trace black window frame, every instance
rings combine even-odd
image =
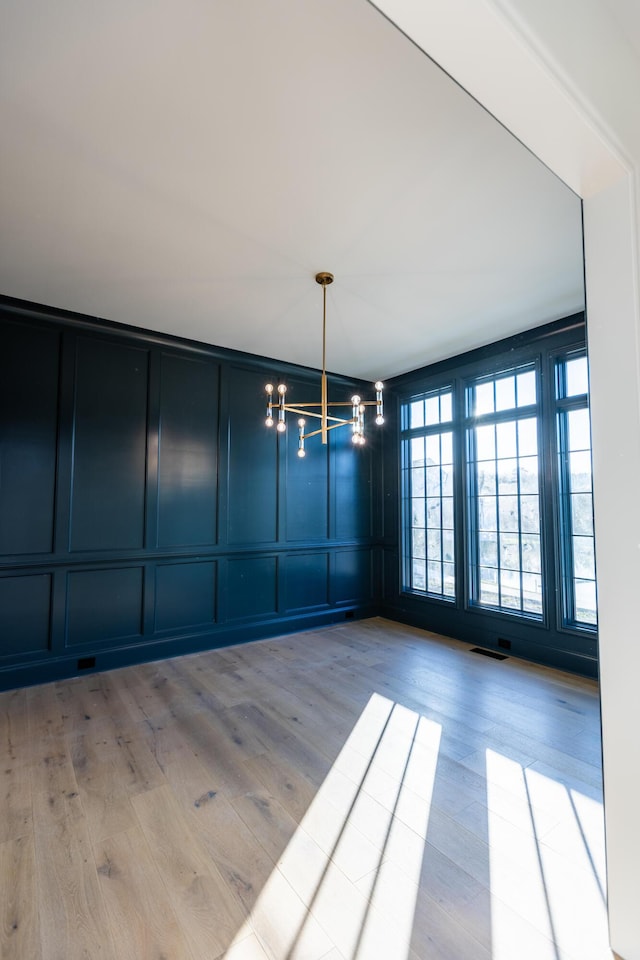
[[[540,464],[542,460],[541,449],[542,444],[541,385],[540,364],[536,358],[491,373],[465,379],[464,383],[466,416],[463,425],[465,452],[466,485],[463,495],[466,501],[467,521],[465,551],[465,562],[468,572],[465,601],[467,609],[484,610],[543,623],[547,622],[547,610],[545,582],[546,578],[544,559],[546,552],[546,537]],[[538,483],[536,495],[538,500],[540,554],[541,568],[539,572],[542,581],[540,613],[481,602],[479,584],[479,528],[478,511],[480,494],[477,488],[477,472],[474,468],[478,462],[475,449],[476,436],[474,431],[479,427],[534,418],[536,423]],[[478,415],[471,406],[470,399],[478,385],[527,372],[534,372],[536,385],[536,402]],[[522,581],[525,571],[522,567],[522,533],[520,523],[518,527],[519,551],[521,562],[519,572],[521,597],[523,592]],[[498,541],[497,550],[497,571],[500,580],[500,545]],[[517,485],[517,499],[521,499],[519,475]],[[496,491],[497,509],[500,494]],[[497,518],[497,531],[499,535],[499,518]],[[499,459],[496,452],[496,465]]]
[[[556,428],[557,403],[555,373],[558,359],[586,353],[586,330],[584,314],[577,314],[399,377],[388,384],[398,405],[398,431],[385,456],[388,471],[398,477],[396,528],[399,539],[395,560],[395,575],[389,563],[391,543],[385,549],[385,609],[418,626],[484,646],[505,646],[523,657],[597,676],[597,627],[568,619],[561,602],[561,530],[566,521],[561,509]],[[467,426],[470,420],[466,397],[467,386],[475,380],[493,379],[506,372],[533,364],[538,370],[537,391],[540,518],[542,595],[542,616],[474,604],[469,562],[469,529],[474,519],[467,494],[468,476]],[[452,387],[455,474],[454,494],[456,587],[454,601],[407,588],[405,577],[406,516],[403,511],[402,445],[411,434],[405,410],[410,402],[444,387]],[[396,453],[395,468],[389,458],[395,446]],[[504,417],[512,420],[514,410],[508,410]]]
[[[593,624],[576,617],[575,578],[575,560],[574,556],[572,508],[570,504],[572,494],[570,480],[570,451],[567,416],[572,411],[587,410],[590,419],[589,389],[586,393],[566,396],[566,364],[572,360],[586,358],[588,368],[588,357],[586,347],[578,347],[561,352],[552,358],[554,384],[556,435],[555,457],[556,479],[556,513],[561,534],[556,545],[559,581],[559,588],[557,592],[557,617],[562,629],[569,631],[579,630],[597,634],[597,568],[594,580],[596,592],[596,620]],[[593,480],[591,455],[591,488],[589,492],[591,499],[591,521],[595,554],[595,530],[593,514]],[[590,441],[589,453],[593,454]]]
[[[459,560],[457,544],[458,540],[457,533],[459,520],[456,509],[456,486],[458,463],[455,425],[456,421],[457,399],[456,391],[451,383],[445,382],[417,396],[410,398],[401,405],[402,440],[400,450],[400,483],[402,531],[400,539],[401,577],[404,592],[420,597],[425,596],[433,601],[450,605],[458,603],[458,578],[456,574]],[[454,592],[452,596],[415,588],[412,583],[413,576],[411,567],[414,556],[412,548],[413,540],[411,470],[411,466],[407,461],[407,453],[413,439],[442,434],[444,432],[452,434],[453,500],[454,582]],[[410,409],[413,402],[441,396],[447,392],[451,393],[452,416],[450,421],[414,427],[410,427]]]

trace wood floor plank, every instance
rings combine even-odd
[[[296,823],[300,822],[314,797],[317,787],[284,758],[268,757],[262,755],[244,762],[243,767],[254,779],[254,789],[243,792],[250,793],[262,789],[275,798]]]
[[[63,736],[66,731],[62,708],[56,683],[50,683],[27,688],[28,723],[30,744],[47,738]]]
[[[296,694],[269,681],[263,684],[260,703],[261,715],[268,714],[285,729],[289,736],[302,739],[318,753],[333,761],[353,728],[353,720],[338,717],[323,704],[312,706],[306,703]],[[246,710],[246,704],[239,704],[229,710],[233,716],[243,715]],[[259,721],[259,715],[253,711],[252,718]]]
[[[250,920],[244,929],[253,931],[271,960],[322,960],[333,946],[331,938],[308,908],[302,899],[277,868],[271,874],[251,915]]]
[[[173,678],[171,669],[155,663],[131,667],[121,671],[120,676],[122,682],[119,687],[120,697],[126,707],[130,718],[133,722],[172,715],[174,705],[186,697],[178,682]]]
[[[207,691],[206,681],[201,683],[197,698],[190,703],[189,713],[203,712],[214,725],[219,736],[225,739],[228,748],[232,751],[238,751],[244,758],[265,752],[265,744],[260,734],[260,725],[261,715],[255,705],[255,700],[261,697],[256,689],[252,700],[247,700],[229,707],[224,704],[208,691],[200,695],[200,691]]]
[[[51,823],[67,818],[74,819],[81,808],[78,802],[79,791],[68,743],[65,738],[55,738],[51,737],[31,744],[32,760],[30,768],[34,825],[34,831],[46,830]]]
[[[324,752],[317,749],[289,723],[281,718],[265,704],[265,709],[252,705],[244,710],[244,715],[247,721],[252,723],[254,729],[264,748],[261,752],[273,752],[303,773],[306,778],[318,786],[323,781],[331,766],[331,762]]]
[[[137,821],[129,798],[129,792],[126,785],[118,775],[118,769],[111,759],[109,746],[99,739],[96,744],[94,735],[85,735],[71,739],[70,744],[71,759],[79,794],[88,823],[90,834],[94,843],[134,827]]]
[[[193,835],[176,798],[170,786],[163,786],[133,797],[132,802],[149,846],[171,898],[176,916],[193,954],[199,960],[220,955],[231,943],[246,917],[246,913],[228,887],[213,861],[206,854]]]
[[[256,788],[258,782],[248,766],[243,762],[243,756],[235,744],[231,743],[223,731],[219,730],[214,719],[202,711],[180,711],[176,718],[176,727],[183,737],[188,738],[191,749],[212,776],[217,789],[223,789],[230,796],[247,792]]]
[[[223,793],[214,789],[212,778],[196,757],[184,754],[167,765],[165,772],[181,811],[196,841],[206,852],[222,876],[227,887],[238,900],[247,913],[251,911],[262,888],[273,869],[275,862],[262,848],[254,834]]]
[[[36,832],[36,870],[39,895],[38,902],[43,960],[86,960],[90,957],[102,960],[117,960],[99,885],[95,861],[84,819],[78,809],[79,799],[75,797],[75,812],[68,816],[57,816],[48,822],[39,823]]]
[[[0,957],[4,960],[28,960],[40,960],[41,956],[40,932],[36,878],[36,868],[33,835],[28,835],[0,844]]]
[[[519,756],[526,755],[530,756],[533,762],[540,762],[564,771],[566,775],[571,776],[584,783],[588,783],[594,786],[599,786],[601,782],[601,768],[594,764],[586,762],[573,755],[550,744],[542,738],[535,737],[506,727],[501,727],[492,731],[492,741],[498,743],[502,752],[509,748],[516,751]]]
[[[26,689],[22,689],[0,692],[0,763],[20,760],[21,750],[28,743],[29,737],[27,695]]]
[[[260,845],[267,853],[274,863],[278,861],[294,834],[298,824],[277,799],[264,790],[233,797],[230,802],[236,811],[252,832]]]
[[[0,767],[0,843],[21,838],[30,834],[32,825],[32,790],[29,764],[23,760],[14,759],[10,761],[4,761]]]
[[[193,960],[193,955],[175,916],[171,899],[140,827],[137,826],[94,845],[98,876],[105,903],[118,960]]]
[[[180,690],[180,700],[191,709],[196,711],[202,709],[219,715],[226,705],[216,694],[207,683],[207,672],[195,670],[195,662],[189,658],[184,660],[176,660],[168,661],[164,666],[165,671],[172,684]]]
[[[238,960],[272,960],[265,951],[255,933],[249,933],[248,936],[242,936],[240,940],[235,940],[226,952],[217,959],[220,960]]]
[[[230,665],[226,664],[229,669],[219,671],[220,663],[217,659],[212,663],[202,661],[195,669],[201,671],[213,695],[226,707],[231,707],[252,699],[255,695],[255,685],[251,682],[247,682],[247,677],[240,664],[236,664],[236,669],[230,669]],[[251,670],[248,676],[252,676]]]
[[[282,685],[288,690],[297,693],[310,708],[315,708],[319,703],[346,721],[355,721],[370,698],[371,690],[356,686],[348,682],[348,678],[340,676],[338,672],[327,675],[324,670],[321,676],[319,671],[314,674],[296,667],[288,671],[281,679]]]
[[[26,689],[0,693],[0,844],[10,840],[16,840],[31,833],[32,813],[32,798],[30,772],[31,753],[29,743],[29,732]]]
[[[62,712],[62,718],[65,732],[75,735],[91,732],[94,728],[102,720],[120,716],[124,710],[118,687],[109,673],[78,677],[56,683],[56,696]]]
[[[392,672],[384,667],[364,667],[360,673],[370,682],[372,689],[393,699],[398,700],[409,707],[444,723],[452,721],[461,725],[462,728],[482,733],[490,728],[496,723],[492,716],[485,716],[473,708],[466,696],[447,695],[437,677],[432,677],[428,687],[408,680],[411,674],[408,670],[397,668]]]
[[[115,721],[113,735],[107,742],[110,758],[130,796],[161,786],[165,783],[165,777],[147,743],[139,738],[136,726],[132,724],[124,725]]]

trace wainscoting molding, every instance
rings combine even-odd
[[[301,629],[379,612],[381,591],[381,455],[375,444],[354,451],[348,431],[333,431],[328,446],[310,442],[305,460],[298,459],[296,429],[281,436],[263,426],[264,382],[286,379],[291,398],[319,391],[319,376],[314,371],[4,298],[0,302],[0,688],[27,684]],[[349,396],[360,383],[333,377],[334,390]]]

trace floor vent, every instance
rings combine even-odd
[[[489,650],[476,647],[471,649],[470,652],[482,655],[493,659],[500,660],[505,660],[509,658],[506,655]]]
[[[95,657],[84,657],[77,660],[77,670],[81,670],[90,669],[94,668],[96,663]]]

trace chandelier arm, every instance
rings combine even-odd
[[[345,421],[329,424],[325,427],[327,432],[331,430],[336,429],[340,427],[349,425],[354,421]],[[307,433],[303,435],[303,439],[308,439],[323,432],[323,428],[322,427],[317,430]]]
[[[303,402],[301,401],[295,404],[285,404],[285,410],[292,412],[300,411],[301,413],[305,412],[307,408],[314,407],[322,407],[322,403],[314,402]],[[352,401],[328,401],[328,407],[330,408],[340,406],[353,406]],[[375,401],[370,401],[359,404],[362,405],[375,405]]]
[[[348,425],[354,422],[353,418],[349,419],[341,418],[343,417],[328,416],[327,419],[329,421],[334,421],[336,425]]]
[[[322,428],[318,428],[318,429],[310,432],[303,435],[303,439],[306,440],[317,435],[320,435],[322,432]]]
[[[286,410],[296,415],[304,415],[309,417],[313,417],[321,420],[325,419],[328,421],[336,421],[343,424],[349,424],[354,422],[354,418],[348,419],[340,417],[328,415],[324,419],[322,412],[319,413],[301,408],[297,408],[285,407]]]
[[[299,409],[302,413],[307,407],[321,407],[323,406],[322,402],[301,402],[294,404],[286,404],[285,409],[289,411],[295,412]],[[327,402],[327,408],[342,406],[353,406],[352,401],[334,401],[332,400]],[[360,400],[358,404],[360,406],[376,406],[378,401],[366,401]]]

